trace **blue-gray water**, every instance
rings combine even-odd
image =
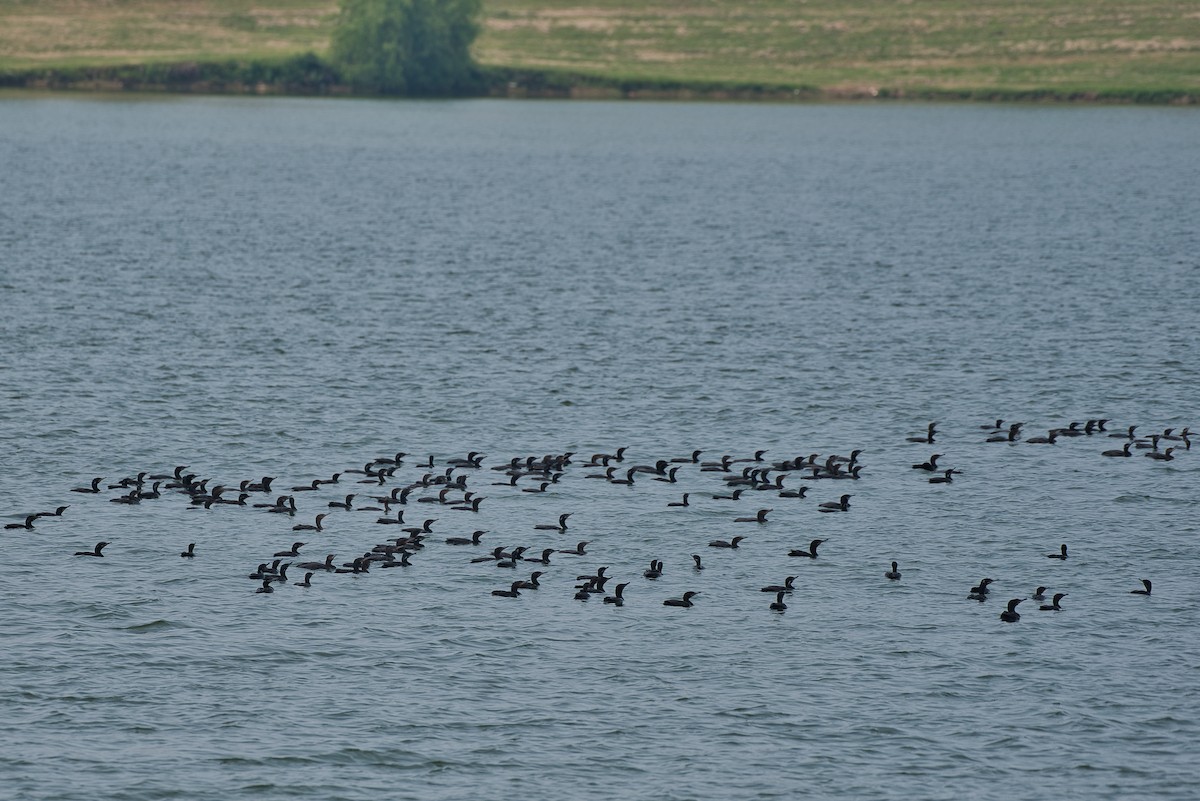
[[[0,796],[23,799],[728,798],[1193,798],[1200,781],[1200,617],[1196,450],[1168,462],[1100,457],[1119,440],[1084,436],[1050,446],[986,444],[979,426],[996,418],[1025,421],[1026,435],[1100,416],[1147,434],[1197,423],[1200,274],[1200,115],[1187,109],[953,106],[780,106],[501,102],[407,103],[273,99],[42,99],[16,95],[0,100],[0,509],[5,524],[69,502],[65,515],[0,533]],[[224,485],[269,474],[285,489],[402,449],[414,454],[383,490],[421,476],[420,462],[484,450],[488,467],[519,455],[608,452],[628,445],[627,465],[704,450],[704,458],[863,452],[860,482],[814,481],[804,501],[753,491],[737,503],[714,500],[720,476],[683,466],[677,486],[641,478],[630,488],[589,479],[578,462],[544,495],[491,486],[500,472],[471,473],[468,485],[487,498],[477,514],[410,502],[409,519],[439,518],[412,568],[314,577],[313,586],[257,595],[246,573],[294,540],[291,525],[330,511],[325,532],[304,537],[303,559],[350,558],[394,533],[370,513],[327,510],[326,503],[365,484],[299,494],[296,519],[233,506],[193,511],[178,493],[126,507],[70,488],[179,465]],[[564,547],[589,539],[587,556],[553,556],[540,589],[509,600],[489,593],[529,574],[467,561],[492,546]],[[574,578],[604,565],[627,588],[624,608],[572,600]],[[1003,604],[1042,585],[1069,594],[1056,614],[1026,600],[1019,624],[1000,623]],[[963,472],[947,487],[908,467],[935,452]],[[799,575],[785,614],[771,613],[761,586]],[[967,590],[985,575],[997,579],[987,603],[966,600]],[[478,549],[444,545],[442,538],[488,529]],[[849,513],[820,515],[815,505],[854,492]],[[786,556],[815,537],[828,538],[817,561]],[[661,606],[687,589],[701,591],[691,610]],[[734,524],[733,517],[770,507],[769,524]],[[571,511],[567,535],[532,529]],[[904,441],[938,420],[935,446]],[[70,556],[111,539],[103,560]],[[666,562],[661,580],[641,577],[652,558]],[[705,544],[746,534],[736,552]],[[1152,597],[1129,594],[1151,577]],[[1045,559],[1067,542],[1070,560]],[[895,558],[904,579],[882,577]],[[667,509],[686,490],[693,505]]]

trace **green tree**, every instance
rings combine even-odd
[[[413,95],[444,95],[468,93],[477,87],[478,73],[470,54],[470,46],[479,31],[478,19],[483,0],[342,0],[332,39],[331,54],[344,79],[358,89],[388,94]]]

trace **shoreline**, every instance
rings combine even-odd
[[[859,102],[886,101],[1023,103],[1186,106],[1200,103],[1200,93],[1178,88],[1143,89],[1112,87],[1100,89],[1013,88],[989,87],[952,89],[935,87],[899,88],[883,85],[849,89],[800,86],[620,79],[511,68],[481,67],[476,90],[455,97],[478,97],[577,100],[664,100],[686,102]],[[380,98],[391,96],[357,92],[339,81],[336,71],[312,53],[277,61],[222,61],[14,70],[0,72],[0,89],[55,92],[353,97]]]

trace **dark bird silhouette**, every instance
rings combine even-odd
[[[848,511],[849,507],[849,499],[853,496],[849,494],[843,494],[838,502],[824,502],[819,505],[818,510],[822,512],[837,512]]]
[[[628,582],[616,585],[613,596],[604,597],[604,603],[619,606],[623,606],[624,600],[623,595],[624,589],[628,586]]]
[[[689,608],[693,606],[692,598],[701,593],[697,591],[686,591],[682,598],[677,598],[668,599],[663,602],[664,606],[682,607]]]
[[[563,532],[567,531],[567,519],[574,513],[564,513],[559,516],[559,521],[557,525],[545,524],[534,525],[534,530],[549,530]]]
[[[1006,611],[1000,613],[1000,620],[1006,622],[1016,622],[1020,620],[1020,614],[1016,612],[1016,607],[1025,599],[1011,599],[1008,603]]]
[[[1047,605],[1041,605],[1039,608],[1040,611],[1061,611],[1060,601],[1064,597],[1066,597],[1067,593],[1057,593],[1053,596],[1051,604]]]
[[[469,538],[459,537],[451,537],[446,539],[445,542],[450,545],[476,545],[480,544],[482,536],[488,532],[485,530],[475,530]]]
[[[817,549],[826,539],[815,539],[811,541],[808,551],[799,549],[789,551],[788,555],[795,557],[805,557],[815,559],[818,557]]]
[[[769,585],[761,588],[761,592],[768,592],[789,593],[793,591],[793,584],[797,576],[787,576],[783,585]]]
[[[327,513],[323,513],[316,515],[314,524],[310,525],[306,524],[301,524],[293,526],[294,531],[308,530],[323,531],[322,522],[324,518],[328,516]]]

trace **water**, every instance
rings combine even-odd
[[[70,502],[66,515],[0,537],[0,600],[6,613],[0,677],[0,794],[19,799],[608,797],[669,799],[822,798],[1190,798],[1199,782],[1196,457],[1102,459],[1117,439],[1075,438],[1053,446],[985,444],[979,426],[998,417],[1027,422],[1028,434],[1099,416],[1147,433],[1196,423],[1200,119],[1193,110],[955,106],[779,106],[504,102],[390,103],[326,100],[47,98],[14,95],[0,102],[0,512],[8,522]],[[577,463],[543,495],[490,486],[500,472],[472,473],[469,485],[487,497],[478,514],[412,503],[408,519],[439,518],[410,569],[314,578],[312,586],[256,595],[246,573],[294,539],[290,529],[359,484],[299,495],[295,520],[236,507],[190,510],[181,495],[126,507],[69,488],[180,464],[227,484],[271,474],[284,489],[401,449],[413,453],[389,487],[421,476],[420,462],[484,450],[488,467],[518,455],[608,452],[625,444],[630,465],[691,453],[774,459],[864,449],[860,482],[815,481],[805,501],[750,491],[740,502],[714,501],[720,478],[684,465],[677,484],[607,485]],[[490,546],[566,547],[590,539],[586,557],[553,556],[539,591],[504,600],[489,593],[527,575],[467,561]],[[369,512],[333,512],[302,557],[348,559],[393,533]],[[624,608],[572,601],[574,577],[602,566],[628,586]],[[1043,584],[1069,594],[1056,614],[1024,602],[1020,624],[1000,624],[1002,604]],[[908,467],[935,452],[963,473],[941,488]],[[800,576],[781,616],[758,587]],[[481,548],[450,548],[441,538],[487,528]],[[817,535],[828,539],[816,561],[785,556]],[[850,512],[820,516],[814,506],[852,491]],[[987,604],[965,600],[981,576],[997,579]],[[687,589],[701,590],[692,610],[661,606]],[[112,541],[104,559],[71,558],[100,539]],[[568,534],[532,530],[571,510]],[[765,526],[732,523],[757,508],[773,508]],[[938,420],[936,446],[904,442]],[[705,547],[737,533],[748,537],[736,552]],[[654,558],[667,563],[661,580],[640,577]],[[1144,576],[1155,581],[1151,598],[1128,594]],[[905,576],[896,584],[881,576],[894,558]],[[1064,541],[1069,561],[1046,560]],[[667,509],[686,490],[693,506]]]

